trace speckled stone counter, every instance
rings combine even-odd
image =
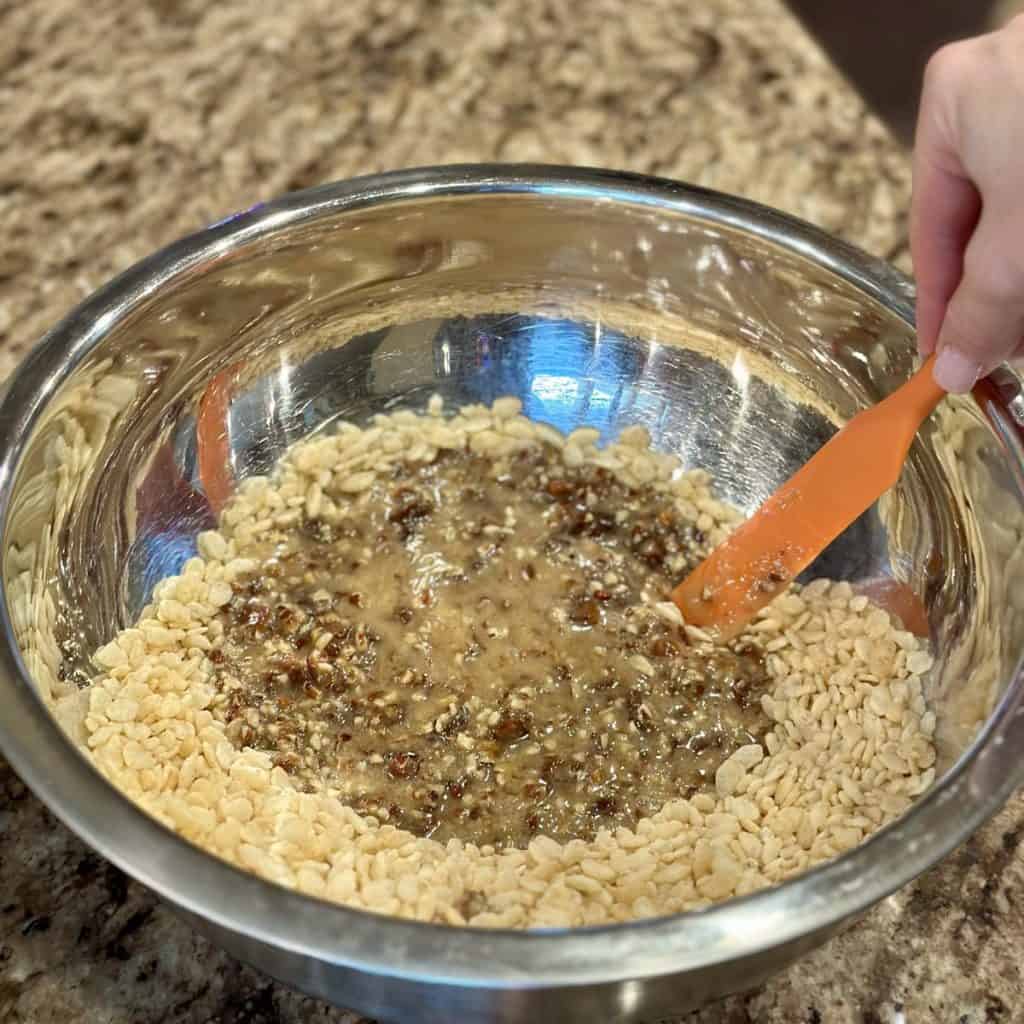
[[[39,334],[93,288],[146,253],[237,208],[309,184],[385,168],[473,160],[528,160],[602,165],[663,174],[751,196],[809,219],[904,265],[909,163],[776,0],[493,0],[307,0],[303,3],[184,0],[23,1],[0,5],[0,367],[5,375]],[[0,1021],[38,1024],[343,1022],[358,1019],[293,993],[223,955],[65,831],[0,761]],[[1006,1022],[1024,1020],[1019,954],[1024,942],[1018,907],[1024,905],[1024,804],[1019,800],[948,862],[885,903],[855,927],[763,988],[693,1015],[692,1024],[882,1024],[886,1022]]]

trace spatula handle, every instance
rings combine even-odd
[[[946,393],[935,381],[933,371],[936,356],[932,353],[906,383],[881,402],[879,406],[897,406],[909,417],[913,417],[915,423],[918,427],[934,410]]]

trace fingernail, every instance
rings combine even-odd
[[[982,366],[954,348],[946,347],[939,354],[934,367],[933,375],[937,384],[948,393],[961,394],[971,390],[981,375]]]

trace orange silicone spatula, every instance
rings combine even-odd
[[[716,627],[725,635],[734,634],[897,481],[916,432],[946,393],[932,379],[933,357],[928,358],[910,380],[878,404],[854,417],[674,590],[672,597],[688,623],[705,628]]]

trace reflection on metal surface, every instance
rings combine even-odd
[[[90,672],[89,653],[137,615],[157,581],[193,555],[195,534],[211,525],[231,483],[269,472],[286,447],[342,416],[363,422],[380,410],[423,407],[436,390],[450,407],[518,394],[528,414],[565,430],[589,422],[606,438],[631,422],[647,425],[656,445],[712,472],[724,497],[749,512],[833,433],[835,426],[906,379],[914,360],[907,285],[896,273],[803,226],[737,201],[667,184],[596,173],[488,168],[402,174],[300,195],[230,221],[122,279],[65,322],[24,368],[0,407],[4,594],[13,637],[31,683],[72,729],[79,714],[76,683]],[[978,399],[947,402],[916,441],[900,485],[836,541],[809,571],[900,594],[935,644],[939,660],[931,695],[943,736],[942,766],[960,762],[906,818],[848,857],[775,890],[687,918],[600,931],[530,937],[429,928],[321,905],[235,872],[160,830],[62,746],[9,651],[0,651],[0,742],[30,783],[90,842],[190,913],[237,953],[302,987],[385,1017],[408,1019],[584,1019],[618,1005],[624,1018],[665,1016],[763,976],[942,855],[1000,803],[1020,769],[1010,741],[1024,742],[1017,663],[1024,643],[1024,472],[1015,377]],[[1009,685],[989,734],[976,741],[978,723]],[[205,439],[197,425],[211,408],[220,427]],[[233,383],[211,403],[209,387],[224,373]]]

